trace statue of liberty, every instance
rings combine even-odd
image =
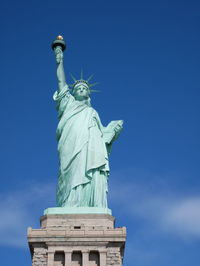
[[[57,68],[58,88],[53,97],[56,102],[59,121],[56,134],[58,143],[58,151],[60,164],[57,191],[57,207],[94,207],[107,208],[108,177],[109,175],[109,160],[108,156],[110,152],[113,141],[116,140],[122,128],[123,120],[111,121],[105,128],[102,124],[98,114],[95,109],[91,106],[90,95],[93,90],[90,88],[94,85],[89,83],[91,77],[85,81],[82,76],[77,80],[73,77],[74,83],[70,87],[66,82],[63,64],[63,52],[65,48],[65,43],[62,36],[58,36],[56,41],[52,45],[56,56]]]

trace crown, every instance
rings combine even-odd
[[[81,74],[80,79],[76,79],[70,72],[70,75],[74,82],[73,84],[69,84],[69,86],[72,90],[76,89],[74,88],[81,84],[88,88],[89,91],[92,92],[98,92],[98,90],[96,90],[90,89],[93,87],[98,84],[98,82],[94,83],[90,83],[88,82],[92,79],[93,75],[90,76],[87,80],[83,79],[83,73],[81,70]]]

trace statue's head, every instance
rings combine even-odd
[[[90,93],[90,89],[88,85],[84,80],[82,80],[78,81],[75,85],[74,83],[73,89],[73,92],[72,92],[75,99],[79,101],[86,100],[89,98]]]
[[[95,92],[97,90],[93,90],[90,88],[94,86],[98,83],[91,84],[90,85],[89,80],[93,77],[91,76],[86,80],[83,79],[83,75],[81,71],[81,77],[78,81],[72,74],[71,76],[74,82],[74,84],[70,85],[70,86],[72,90],[72,94],[76,100],[80,101],[87,100],[90,98],[90,94],[91,92]]]

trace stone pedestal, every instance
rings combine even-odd
[[[36,229],[28,228],[28,240],[32,258],[32,266],[112,266],[120,266],[122,265],[126,236],[126,227],[118,228],[114,228],[114,217],[108,214],[48,214],[41,217],[41,229]]]

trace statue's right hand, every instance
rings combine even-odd
[[[54,51],[55,51],[56,59],[56,61],[58,64],[62,62],[63,60],[63,53],[62,48],[58,46],[59,47],[56,47]]]

